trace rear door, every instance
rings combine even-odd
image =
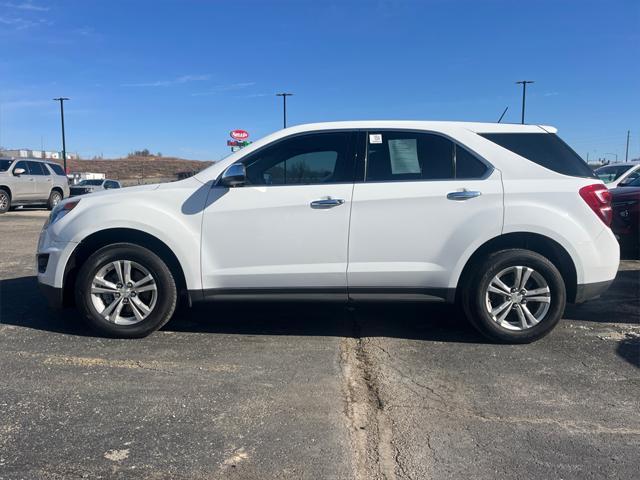
[[[11,182],[12,196],[12,201],[32,201],[35,197],[35,178],[31,175],[27,161],[19,161],[14,166],[12,170],[13,178]],[[16,169],[22,169],[26,172],[18,176],[14,174]]]
[[[210,191],[203,217],[202,240],[202,272],[204,292],[212,296],[244,293],[299,294],[304,295],[333,293],[346,299],[346,280],[348,233],[354,170],[353,133],[341,131],[309,133],[285,138],[245,157],[241,162],[246,166],[247,184],[234,188],[214,186]]]
[[[349,245],[348,287],[350,296],[356,298],[374,295],[378,298],[385,294],[406,294],[446,298],[451,295],[453,286],[452,273],[459,261],[488,239],[501,233],[503,212],[501,176],[486,162],[452,140],[436,133],[391,130],[368,132],[363,140],[366,144],[365,181],[354,186]]]
[[[52,178],[49,171],[42,162],[28,161],[29,168],[30,172],[34,179],[34,199],[38,201],[47,201],[48,199],[53,185]]]

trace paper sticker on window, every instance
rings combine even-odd
[[[392,174],[421,174],[421,169],[417,152],[417,139],[394,139],[388,141]]]
[[[369,143],[372,144],[382,144],[382,134],[370,134],[369,137]]]

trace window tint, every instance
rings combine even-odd
[[[13,160],[7,159],[0,159],[0,172],[4,172],[8,170],[13,162]]]
[[[367,139],[367,170],[366,179],[371,182],[386,181],[435,180],[461,178],[480,178],[485,174],[488,168],[485,164],[468,151],[445,137],[436,134],[413,132],[383,131],[381,132],[369,132]]]
[[[56,175],[60,175],[65,176],[64,170],[63,167],[57,164],[51,163],[49,163],[47,164]]]
[[[366,181],[399,181],[429,179],[442,179],[453,178],[454,174],[453,154],[454,148],[453,142],[439,135],[411,132],[380,131],[376,132],[369,132],[367,138],[367,158]]]
[[[491,133],[480,135],[491,141],[537,164],[561,174],[579,177],[595,177],[594,173],[578,154],[574,151],[555,134],[543,133]]]
[[[25,171],[24,175],[30,175],[30,171],[26,161],[20,161],[18,162],[17,162],[13,170],[15,172],[16,169],[24,169]]]
[[[38,162],[27,162],[31,175],[43,176],[44,175],[49,175],[48,169],[47,171],[42,164]]]
[[[486,172],[488,167],[476,157],[464,148],[457,145],[455,147],[456,152],[455,159],[455,178],[470,179],[483,177]]]
[[[290,185],[349,182],[353,181],[354,162],[348,148],[350,133],[346,132],[337,133],[323,133],[303,135],[283,140],[256,153],[244,161],[246,168],[248,184],[253,185]]]
[[[107,189],[113,189],[120,188],[118,183],[114,181],[106,181],[104,185],[104,188]]]

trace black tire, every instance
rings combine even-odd
[[[4,189],[0,189],[0,214],[3,214],[10,210],[11,206],[11,197],[9,193]]]
[[[564,312],[566,301],[566,289],[562,276],[556,267],[545,257],[532,251],[521,249],[511,249],[495,252],[477,264],[462,286],[463,290],[460,297],[462,307],[466,317],[475,328],[486,337],[496,342],[518,344],[533,342],[547,335],[558,323]],[[521,266],[531,268],[541,276],[548,286],[550,293],[550,298],[548,310],[537,324],[521,330],[514,330],[503,327],[506,323],[499,325],[493,318],[488,310],[487,303],[487,290],[494,277],[499,273],[516,266]],[[508,314],[507,321],[513,321],[519,312],[517,306]],[[511,300],[505,295],[505,303]],[[512,310],[511,307],[502,311]]]
[[[63,198],[63,196],[60,192],[56,190],[52,190],[49,197],[47,204],[47,206],[48,210],[52,210]]]
[[[119,243],[104,247],[90,256],[80,269],[76,283],[76,303],[84,315],[89,324],[98,332],[107,336],[123,338],[137,338],[144,337],[159,329],[169,321],[175,310],[178,296],[175,281],[171,272],[163,260],[154,253],[147,249],[134,244],[124,243]],[[102,268],[117,260],[134,262],[142,266],[153,276],[157,289],[157,295],[155,304],[146,318],[132,325],[120,325],[113,323],[102,317],[92,301],[91,288],[94,277]]]

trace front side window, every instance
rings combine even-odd
[[[352,135],[347,132],[331,132],[302,135],[286,139],[253,154],[243,162],[246,167],[247,185],[296,185],[353,182],[354,160],[349,151],[349,141]]]
[[[25,171],[24,174],[25,175],[30,175],[30,171],[26,161],[20,161],[16,163],[16,164],[13,171],[16,172],[14,171],[18,169],[22,169]]]
[[[459,178],[481,178],[486,172],[488,167],[465,149],[443,136],[429,133],[393,131],[380,131],[367,133],[367,150],[366,181],[371,182],[434,180],[443,180]]]
[[[27,162],[29,167],[30,174],[38,176],[49,175],[48,169],[47,171],[42,164],[38,162]]]

